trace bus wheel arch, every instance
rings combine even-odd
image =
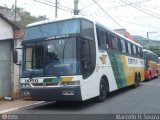
[[[100,92],[99,97],[98,95],[96,99],[99,103],[100,102],[106,101],[105,100],[107,97],[109,90],[109,85],[107,77],[104,75],[103,75],[100,80],[99,87]]]

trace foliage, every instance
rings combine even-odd
[[[23,9],[24,8],[17,8],[17,12],[21,17],[21,21],[18,21],[17,24],[21,27],[19,28],[24,29],[26,25],[34,22],[41,21],[47,19],[46,16],[39,16],[37,17],[31,16],[31,14]]]
[[[32,17],[30,13],[24,10],[24,8],[17,7],[16,9],[16,13],[21,17],[21,21],[19,21],[13,22],[16,24],[22,29],[24,30],[26,25],[34,22],[41,21],[47,19],[45,15],[43,16],[39,16],[37,17],[33,16]],[[4,10],[14,11],[14,7],[13,5],[11,9],[9,8],[0,6],[0,9],[6,9]]]
[[[156,54],[160,57],[160,47],[158,46],[150,46],[149,49],[150,50]]]

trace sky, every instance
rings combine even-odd
[[[80,15],[86,16],[94,19],[101,22],[111,29],[120,29],[124,28],[132,35],[137,35],[142,36],[146,38],[147,36],[147,31],[148,33],[148,37],[151,39],[156,40],[160,40],[160,0],[79,0],[79,3]],[[55,0],[17,0],[17,7],[20,7],[31,13],[31,15],[35,16],[46,15],[48,19],[49,18],[51,19],[55,18]],[[58,7],[59,5],[58,13],[58,17],[66,17],[71,16],[73,15],[74,1],[75,0],[58,0]],[[10,8],[15,4],[15,0],[0,0],[0,6],[6,6]]]

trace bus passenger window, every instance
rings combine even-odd
[[[140,49],[141,48],[137,47],[137,53],[139,57],[141,57],[140,53]]]
[[[132,44],[128,43],[128,52],[130,56],[132,54],[131,49],[131,45]]]
[[[100,30],[100,43],[101,43],[100,47],[103,49],[107,48],[106,47],[106,35],[104,31],[102,30]]]
[[[143,53],[141,47],[140,50],[140,57],[143,58]]]
[[[118,50],[118,42],[117,37],[113,36],[111,36],[112,42],[112,47],[114,50]]]
[[[106,31],[106,45],[108,49],[109,47],[109,35]]]
[[[126,53],[130,53],[128,51],[128,45],[126,40],[125,43]]]
[[[104,49],[108,48],[108,44],[105,42],[107,41],[106,38],[107,40],[106,36],[106,32],[99,28],[97,28],[97,33],[98,45],[100,49]]]
[[[122,39],[120,39],[121,52],[124,53],[126,53],[125,41]]]
[[[133,47],[133,54],[136,55],[137,54],[136,50],[136,46],[134,44]]]
[[[108,34],[108,44],[110,49],[112,49],[112,39],[111,34]]]

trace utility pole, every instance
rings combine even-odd
[[[15,0],[15,16],[14,19],[16,24],[16,20],[17,18],[16,19],[17,9],[17,0]]]
[[[149,33],[157,33],[155,32],[147,32],[147,48],[148,50],[148,46],[149,38]]]
[[[73,10],[74,14],[74,15],[78,15],[79,13],[78,5],[79,1],[80,0],[74,0],[74,12]]]
[[[59,1],[55,0],[55,18],[57,18],[58,6],[58,2]]]

